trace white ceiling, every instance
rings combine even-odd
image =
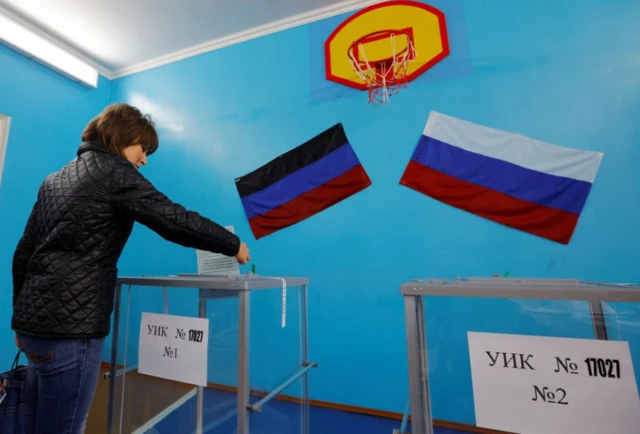
[[[115,78],[256,37],[360,8],[381,0],[0,0],[0,11],[72,52],[90,63],[108,78]]]

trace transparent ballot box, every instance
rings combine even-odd
[[[113,336],[110,349],[110,365],[105,377],[109,379],[109,402],[106,431],[110,434],[165,434],[224,434],[309,433],[309,405],[308,374],[317,365],[308,360],[307,322],[307,291],[308,279],[264,277],[253,275],[227,276],[180,275],[163,277],[119,277],[115,300]]]
[[[450,280],[415,280],[400,285],[404,301],[409,373],[409,404],[399,433],[434,434],[439,426],[455,426],[461,431],[477,432],[478,428],[500,432],[530,434],[589,434],[602,433],[631,434],[640,432],[640,402],[638,391],[640,376],[640,287],[628,284],[611,284],[565,279],[461,278]],[[410,412],[411,424],[406,423]]]

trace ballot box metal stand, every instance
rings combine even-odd
[[[424,296],[513,299],[572,301],[584,301],[589,303],[595,338],[603,341],[607,339],[602,303],[607,302],[619,302],[640,303],[640,286],[623,284],[615,284],[567,279],[533,279],[493,278],[459,278],[450,280],[428,279],[420,279],[402,283],[400,292],[404,299],[409,375],[409,387],[412,434],[433,434],[433,422],[428,375],[427,350],[424,303]]]
[[[121,307],[122,286],[134,286],[157,287],[165,290],[170,287],[199,289],[199,318],[206,318],[207,300],[227,298],[235,298],[239,299],[238,350],[237,426],[237,434],[249,434],[249,416],[251,412],[259,412],[265,404],[293,383],[301,379],[302,406],[302,419],[301,430],[302,434],[309,434],[309,389],[308,374],[311,369],[317,367],[317,363],[313,363],[308,360],[308,333],[307,298],[308,278],[294,277],[265,277],[254,275],[219,276],[207,275],[183,274],[166,277],[122,277],[118,279],[115,293],[114,318],[110,372],[105,376],[110,378],[107,429],[107,434],[113,434],[115,411],[115,382],[117,377],[137,367],[127,367],[117,370],[118,343]],[[250,384],[249,380],[250,370],[250,311],[251,291],[282,288],[282,279],[285,280],[287,288],[300,287],[300,339],[302,364],[300,370],[255,404],[250,404]],[[202,434],[203,424],[204,388],[198,385],[196,397],[196,434]]]

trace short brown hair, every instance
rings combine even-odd
[[[82,134],[81,141],[86,142],[97,141],[103,143],[109,151],[119,156],[124,156],[123,151],[126,147],[135,144],[141,144],[149,156],[156,151],[159,145],[158,137],[154,127],[154,123],[149,115],[144,115],[136,108],[124,103],[116,103],[105,108],[103,112],[89,122]]]

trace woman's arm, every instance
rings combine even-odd
[[[111,190],[112,201],[118,210],[151,229],[167,240],[186,247],[218,253],[228,256],[237,256],[240,262],[245,263],[248,258],[248,253],[245,260],[243,252],[246,248],[237,236],[216,223],[171,201],[167,196],[160,192],[136,169],[128,163],[124,163],[114,168]]]

